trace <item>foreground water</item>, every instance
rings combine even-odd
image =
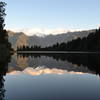
[[[6,63],[6,72],[4,69],[3,72],[7,74],[5,76],[1,73],[1,80],[0,85],[1,83],[0,89],[1,93],[0,94],[0,100],[100,100],[100,80],[99,75],[100,69],[100,60],[99,62],[100,55],[98,54],[72,54],[52,54],[54,55],[48,54],[44,55],[36,54],[22,54],[18,55],[13,55],[9,64],[7,65]]]

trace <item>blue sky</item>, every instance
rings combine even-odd
[[[100,0],[2,0],[5,1],[7,3],[6,12],[7,14],[5,22],[6,23],[6,27],[7,29],[18,28],[40,28],[55,29],[59,28],[70,29],[87,29],[98,28],[96,27],[100,25]]]

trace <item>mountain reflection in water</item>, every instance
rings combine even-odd
[[[86,73],[96,74],[99,75],[100,73],[100,63],[99,58],[100,60],[100,54],[52,54],[54,55],[50,54],[40,54],[42,55],[38,54],[20,54],[18,55],[14,55],[12,58],[11,63],[9,63],[9,66],[8,73],[17,73],[15,74],[21,73],[21,71],[24,73],[40,75],[41,74],[53,74],[53,73],[57,74],[74,73],[78,74],[79,72],[79,74]]]
[[[73,100],[90,100],[88,99],[95,100],[100,100],[99,91],[100,93],[100,80],[96,77],[100,75],[100,54],[70,54],[66,53],[68,54],[23,54],[13,55],[12,58],[10,57],[0,57],[0,100],[26,100],[34,100],[32,99],[38,100],[42,100],[40,99],[47,100],[64,100],[68,99]]]
[[[59,75],[68,73],[69,74],[85,74],[81,72],[77,72],[71,71],[69,72],[66,70],[59,69],[55,68],[51,69],[47,68],[38,67],[34,69],[30,67],[26,68],[25,70],[21,71],[14,71],[9,73],[9,75],[18,75],[23,73],[24,74],[32,75],[33,76],[45,74],[59,74]]]

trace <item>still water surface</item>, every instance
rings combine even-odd
[[[98,55],[92,54],[94,55],[88,54],[90,55],[80,54],[55,54],[51,55],[51,54],[46,55],[32,54],[22,54],[18,55],[13,55],[10,62],[9,63],[7,69],[5,77],[4,75],[3,78],[5,80],[2,80],[2,85],[4,86],[0,87],[1,91],[0,100],[100,100],[100,84],[99,71],[100,63],[99,58],[100,56]]]

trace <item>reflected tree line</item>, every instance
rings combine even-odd
[[[75,64],[80,67],[82,64],[82,66],[87,68],[94,72],[96,72],[94,73],[100,76],[100,54],[92,53],[80,53],[82,54],[78,53],[74,53],[60,54],[39,54],[27,53],[29,54],[24,53],[21,53],[17,55],[24,58],[25,57],[29,57],[30,56],[35,58],[43,56],[52,57],[52,58],[57,60],[57,61],[61,60],[62,61],[67,61],[73,64]]]
[[[11,56],[10,55],[8,56],[3,56],[3,54],[0,54],[0,100],[4,100],[5,95],[5,91],[6,91],[4,87],[4,83],[5,81],[4,77],[6,74],[8,70],[8,63],[10,62]]]
[[[52,46],[47,47],[43,48],[40,46],[35,45],[30,47],[29,46],[25,46],[17,47],[17,51],[84,51],[88,52],[86,51],[91,52],[99,52],[100,50],[100,29],[96,29],[95,32],[90,33],[87,37],[83,37],[82,40],[79,36],[78,38],[73,40],[66,43],[64,43],[64,42],[60,44],[58,43],[57,43]]]

